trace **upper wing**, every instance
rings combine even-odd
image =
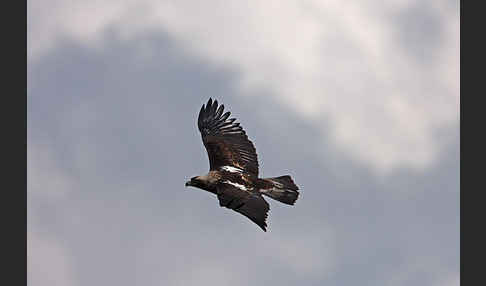
[[[260,194],[245,190],[244,186],[243,186],[226,181],[218,185],[217,190],[220,206],[226,207],[242,214],[258,225],[265,231],[267,226],[266,221],[269,209],[269,205]]]
[[[253,175],[258,176],[258,163],[256,151],[254,145],[248,138],[245,132],[242,128],[239,123],[234,123],[235,118],[228,119],[230,112],[223,113],[224,109],[224,105],[218,106],[217,100],[214,101],[210,98],[206,105],[202,105],[198,119],[198,127],[201,134],[204,145],[207,151],[210,163],[210,170],[217,170],[223,166],[232,166],[243,170]]]

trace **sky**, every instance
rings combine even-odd
[[[459,36],[459,1],[318,1],[314,0],[274,1],[92,1],[28,0],[28,107],[28,238],[28,285],[392,285],[459,286]],[[209,162],[196,125],[198,110],[212,96],[237,118],[256,147],[262,178],[290,174],[302,192],[294,207],[271,200],[267,233],[243,216],[220,206],[215,196],[197,189],[183,187],[188,178],[208,172]]]

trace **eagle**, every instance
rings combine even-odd
[[[185,185],[195,187],[209,192],[216,195],[219,201],[219,205],[235,211],[245,216],[266,232],[267,225],[266,221],[269,209],[269,204],[263,197],[263,195],[288,205],[294,205],[299,195],[299,189],[289,175],[267,178],[258,178],[259,166],[255,147],[235,118],[229,118],[231,112],[224,112],[224,104],[218,105],[218,101],[211,98],[201,108],[196,122],[209,158],[210,169],[208,173],[204,175],[192,177]]]

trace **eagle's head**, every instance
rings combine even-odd
[[[185,184],[186,188],[187,186],[191,186],[201,188],[202,188],[206,186],[205,180],[204,182],[200,177],[201,176],[197,176],[193,177],[188,181]]]
[[[185,187],[190,186],[213,192],[215,191],[215,185],[220,177],[217,173],[218,172],[210,171],[209,173],[205,175],[192,177],[191,180],[190,180],[185,183]]]

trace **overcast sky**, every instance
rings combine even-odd
[[[325,1],[309,0],[279,1],[162,1],[28,0],[28,281],[31,286],[138,285],[404,285],[459,286],[459,1]],[[270,209],[266,234],[244,216],[220,206],[213,194],[183,186],[188,178],[208,172],[209,163],[196,126],[198,110],[211,97],[220,101],[239,121],[257,148],[261,177],[291,175],[302,192],[294,207],[269,199]]]

